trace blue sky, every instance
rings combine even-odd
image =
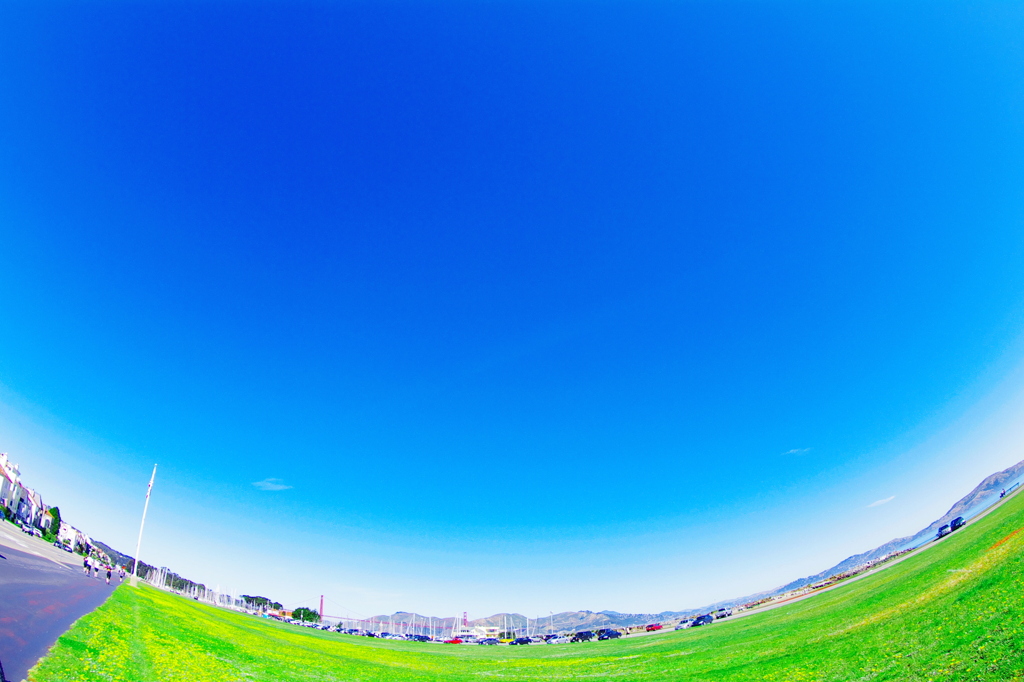
[[[589,2],[409,2],[10,2],[0,13],[0,384],[2,444],[42,493],[96,536],[129,552],[152,463],[161,463],[144,558],[211,584],[297,601],[324,592],[357,614],[411,608],[430,613],[682,608],[773,586],[925,525],[987,474],[1024,458],[1015,448],[1024,293],[1023,13],[1015,3]]]

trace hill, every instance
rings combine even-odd
[[[800,588],[848,571],[897,551],[918,545],[937,534],[939,527],[948,523],[953,519],[961,516],[968,518],[978,513],[997,501],[1002,490],[1024,475],[1024,460],[1014,465],[987,477],[969,493],[959,500],[944,514],[916,534],[894,539],[869,551],[850,556],[834,566],[817,574],[795,580],[774,590],[729,601],[723,604],[732,605],[747,603]]]
[[[936,534],[938,528],[959,516],[970,517],[983,510],[999,499],[1000,491],[1024,475],[1024,460],[1014,465],[987,477],[969,493],[959,500],[942,516],[914,535],[894,539],[869,551],[853,555],[819,573],[801,578],[774,589],[689,609],[664,611],[656,613],[622,613],[608,610],[596,612],[587,610],[562,612],[546,618],[533,619],[518,613],[502,613],[470,620],[470,625],[502,627],[509,623],[517,630],[535,632],[568,632],[588,629],[632,627],[655,622],[667,622],[725,607],[732,607],[750,603],[805,587],[863,566],[902,549],[915,546]],[[450,631],[457,621],[456,617],[433,617],[407,612],[397,612],[389,615],[377,615],[365,620],[377,624],[374,629],[383,630],[386,623],[392,629],[403,631],[401,624],[432,623],[435,633]],[[119,552],[100,542],[94,543],[119,564],[131,566],[132,558]],[[169,572],[174,584],[181,584],[183,590],[195,587],[206,589],[201,585]],[[141,561],[140,575],[145,575],[153,568]]]
[[[146,587],[119,587],[103,607],[79,620],[30,674],[30,682],[84,680],[224,682],[243,679],[258,682],[357,680],[364,682],[466,682],[498,678],[508,682],[607,680],[753,682],[810,680],[832,682],[860,680],[912,682],[973,680],[995,682],[1024,679],[1024,623],[1019,586],[1024,576],[1024,495],[1017,494],[966,528],[878,572],[807,599],[694,629],[603,642],[520,647],[463,646],[377,640],[301,628],[220,609]]]
[[[1024,460],[1014,465],[987,477],[969,493],[955,503],[947,512],[914,535],[894,539],[869,551],[852,555],[835,565],[816,574],[797,579],[774,589],[689,609],[640,614],[628,614],[611,611],[594,612],[587,610],[563,612],[548,618],[529,619],[521,614],[499,614],[470,621],[470,625],[493,626],[501,627],[510,618],[515,627],[533,632],[547,632],[550,627],[556,632],[590,629],[627,627],[656,622],[666,622],[721,608],[747,604],[795,590],[853,570],[909,547],[913,547],[936,535],[938,528],[959,516],[969,517],[977,514],[998,500],[1000,492],[1024,475]],[[434,623],[444,622],[450,630],[456,619],[435,619]],[[388,616],[375,616],[377,622],[388,622]],[[426,619],[416,614],[417,619]]]

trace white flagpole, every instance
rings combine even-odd
[[[130,586],[137,587],[137,571],[140,559],[139,557],[143,532],[150,496],[154,481],[157,466],[155,463],[151,479],[148,486],[145,500],[144,511],[142,517],[133,567],[132,576],[130,582]]]

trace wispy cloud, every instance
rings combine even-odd
[[[880,506],[889,502],[893,500],[896,496],[891,496],[884,499],[878,500],[866,506],[869,508]]]
[[[253,486],[262,491],[278,491],[290,489],[294,486],[286,485],[282,479],[272,478],[266,478],[264,480],[252,483]]]
[[[802,455],[810,452],[812,448],[797,448],[786,451],[782,455]]]

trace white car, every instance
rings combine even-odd
[[[570,637],[562,635],[557,637],[552,638],[547,641],[548,644],[563,644],[570,643]]]
[[[686,620],[679,623],[674,629],[675,630],[688,629],[692,624],[693,620]]]

